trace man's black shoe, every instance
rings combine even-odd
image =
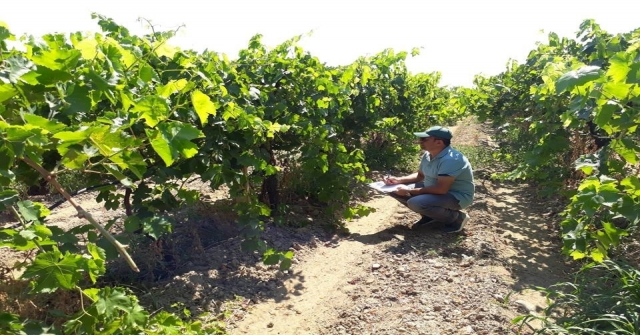
[[[437,221],[427,216],[422,216],[421,219],[414,222],[413,226],[423,226],[435,221]]]
[[[464,228],[465,224],[469,221],[470,217],[467,213],[461,211],[458,218],[455,222],[448,224],[446,224],[443,228],[444,231],[448,233],[453,233],[461,231]]]

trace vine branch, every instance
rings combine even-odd
[[[83,218],[90,222],[112,245],[114,245],[118,252],[126,261],[130,267],[135,272],[140,272],[137,266],[122,244],[115,239],[105,228],[96,221],[90,213],[83,209],[61,185],[57,180],[56,177],[37,163],[27,157],[23,157],[22,160],[41,174],[45,179],[48,182],[75,208],[78,214],[78,217]]]

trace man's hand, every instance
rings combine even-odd
[[[405,185],[402,185],[398,187],[398,188],[394,193],[400,196],[409,196],[411,195],[409,191],[410,189],[409,187]]]
[[[383,178],[385,185],[393,185],[398,184],[400,183],[398,179],[399,178],[387,176]]]

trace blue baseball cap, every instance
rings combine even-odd
[[[449,139],[449,141],[453,137],[451,132],[448,128],[440,126],[435,126],[428,129],[423,132],[415,132],[414,134],[415,136],[423,138],[428,137],[434,137],[444,139]]]

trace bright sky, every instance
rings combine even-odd
[[[138,21],[138,17],[144,17],[153,23],[157,30],[169,30],[181,25],[186,26],[170,43],[187,49],[210,50],[226,53],[233,59],[238,51],[246,46],[250,37],[257,33],[264,35],[263,43],[274,46],[294,36],[314,32],[301,41],[303,48],[330,65],[349,64],[359,56],[372,55],[388,47],[398,51],[410,51],[415,47],[422,48],[420,55],[407,61],[409,69],[413,73],[438,71],[442,73],[441,84],[471,86],[474,74],[493,75],[502,72],[509,59],[524,60],[537,41],[547,42],[547,33],[555,32],[562,36],[574,37],[583,19],[592,18],[610,33],[627,32],[640,27],[640,0],[438,0],[394,0],[390,1],[332,0],[177,0],[172,1],[156,0],[28,0],[12,1],[4,0],[0,14],[0,21],[6,22],[13,33],[19,35],[26,33],[38,36],[50,32],[97,31],[100,27],[89,17],[92,11],[112,18],[135,33],[140,34],[146,31],[146,23]]]

